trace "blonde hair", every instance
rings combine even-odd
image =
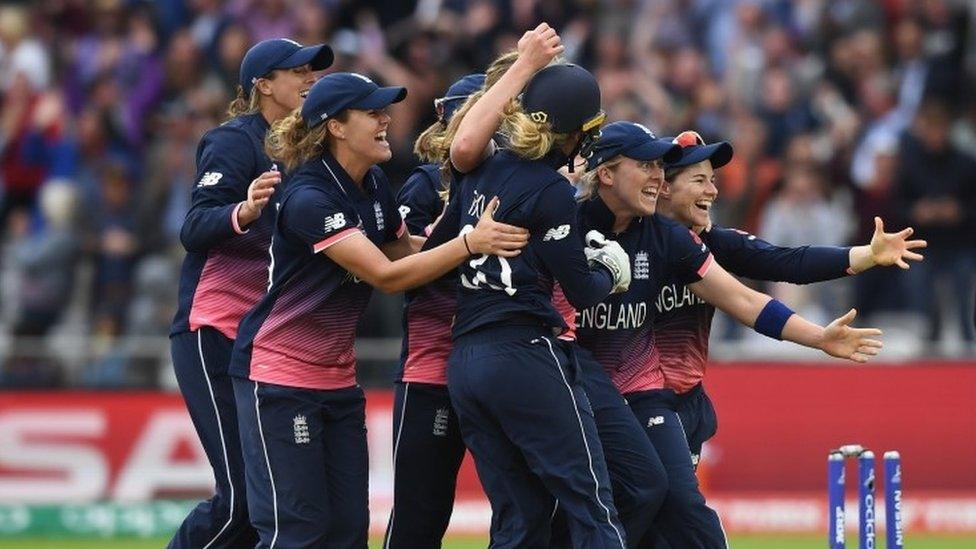
[[[253,85],[248,95],[245,94],[243,89],[239,84],[236,89],[236,95],[229,105],[226,112],[228,118],[232,118],[244,115],[253,114],[260,111],[260,95]]]
[[[585,171],[577,180],[576,184],[577,188],[577,201],[582,202],[596,197],[598,193],[600,183],[599,172],[600,168],[606,168],[614,171],[623,160],[623,156],[619,155],[601,164],[594,169]]]
[[[512,100],[505,108],[500,129],[507,142],[506,149],[523,158],[531,160],[536,160],[541,158],[554,148],[563,146],[574,133],[555,133],[548,122],[538,122],[532,119],[523,109],[522,105],[516,100]]]
[[[310,129],[306,124],[300,113],[300,109],[295,109],[290,114],[274,123],[269,130],[265,139],[265,150],[269,157],[282,162],[286,171],[290,171],[299,165],[321,155],[329,134],[326,122]]]

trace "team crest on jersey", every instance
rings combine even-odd
[[[544,236],[543,241],[560,240],[564,238],[569,235],[570,231],[570,224],[564,224],[550,229],[549,229]]]
[[[310,441],[310,434],[306,416],[299,414],[293,418],[294,439],[296,444],[308,444]]]
[[[324,222],[323,229],[325,233],[330,233],[348,224],[343,213],[341,212],[325,217]]]
[[[446,437],[449,423],[449,419],[450,413],[449,409],[445,407],[441,407],[436,410],[433,426],[433,430],[432,432],[434,436],[442,437]]]
[[[378,202],[374,202],[374,210],[376,222],[377,230],[379,231],[383,231],[385,227],[385,221],[381,204]]]
[[[636,279],[645,280],[649,279],[649,254],[645,251],[640,251],[635,253],[633,263],[633,278]]]
[[[203,187],[212,186],[218,183],[223,176],[223,174],[219,172],[205,172],[198,183],[197,187]]]

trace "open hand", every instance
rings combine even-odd
[[[870,243],[871,257],[875,264],[881,266],[896,265],[903,269],[909,269],[909,265],[905,260],[918,261],[924,260],[922,255],[910,250],[925,248],[928,243],[924,240],[906,240],[914,233],[913,228],[909,227],[895,233],[885,233],[883,221],[880,217],[874,217],[875,230]]]
[[[857,313],[855,309],[851,309],[848,313],[836,319],[826,326],[823,333],[823,339],[820,346],[821,350],[828,355],[861,363],[865,363],[878,353],[883,346],[882,342],[870,337],[882,335],[882,331],[875,328],[855,328],[850,325]]]

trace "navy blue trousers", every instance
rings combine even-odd
[[[668,478],[663,464],[626,401],[609,379],[603,367],[594,359],[589,351],[573,343],[573,348],[582,373],[582,384],[591,404],[598,433],[605,457],[613,491],[613,499],[626,533],[629,546],[636,547],[644,535],[652,526],[654,519],[666,496],[668,489]],[[568,532],[565,525],[563,513],[558,512],[554,520],[552,547],[563,547],[567,545]]]
[[[412,549],[439,548],[450,519],[453,508],[457,475],[464,455],[465,449],[457,419],[446,386],[420,383],[397,383],[395,387],[393,446],[394,484],[394,501],[384,544],[389,549]]]
[[[550,525],[555,508],[554,497],[565,512],[574,548],[625,548],[625,535],[613,502],[605,459],[588,399],[581,382],[581,372],[570,345],[553,338],[547,329],[519,326],[483,329],[456,339],[449,361],[448,385],[465,444],[470,449],[493,512],[491,534],[493,548],[545,548],[550,544]]]
[[[666,547],[686,549],[702,548],[708,549],[729,547],[718,514],[707,505],[697,480],[689,446],[681,420],[677,410],[679,397],[670,389],[663,389],[626,394],[629,404],[664,465],[668,478],[668,493],[654,523],[654,527],[641,543],[641,547],[660,549]]]
[[[712,402],[704,390],[703,385],[699,384],[687,392],[677,396],[677,411],[688,442],[693,464],[697,468],[701,456],[703,445],[716,434],[718,425],[716,412]]]
[[[359,386],[334,390],[314,390],[280,386],[235,378],[234,382],[245,467],[249,514],[260,537],[258,548],[319,548],[366,549],[368,540],[368,461],[365,422],[365,397]]]
[[[197,331],[176,334],[171,337],[171,352],[176,377],[190,416],[214,472],[216,484],[214,496],[196,506],[185,519],[169,544],[170,549],[205,549],[254,547],[257,536],[248,519],[244,477],[244,469],[232,381],[227,372],[233,342],[215,329],[204,327]]]

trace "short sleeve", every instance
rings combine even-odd
[[[697,234],[686,227],[676,224],[668,224],[667,234],[668,242],[667,248],[668,252],[667,262],[670,266],[673,279],[678,283],[687,284],[699,281],[704,277],[714,260],[708,247]]]
[[[419,236],[428,236],[429,227],[440,214],[443,209],[443,203],[431,178],[423,168],[418,168],[413,171],[397,195],[398,210],[411,234]]]
[[[285,233],[294,237],[310,247],[313,253],[319,253],[331,246],[362,231],[359,225],[359,219],[350,203],[340,197],[330,195],[322,190],[307,188],[298,189],[285,200],[279,215],[281,228]]]

